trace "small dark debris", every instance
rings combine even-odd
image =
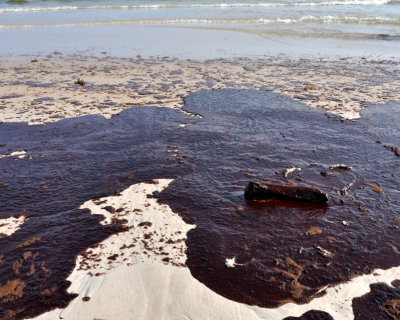
[[[152,223],[148,221],[144,221],[146,222],[142,222],[137,226],[142,227],[151,227],[152,225]]]
[[[115,214],[116,210],[114,207],[110,206],[107,206],[102,209],[104,209],[112,214]]]
[[[396,156],[400,157],[400,148],[386,145],[384,145],[385,148],[395,153]]]
[[[118,254],[114,254],[114,255],[108,257],[107,259],[115,261],[119,255]]]
[[[75,82],[75,85],[78,85],[83,86],[85,83],[83,80],[79,79]]]

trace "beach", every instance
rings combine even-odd
[[[26,122],[30,124],[41,124],[67,118],[96,114],[109,118],[125,109],[137,106],[149,105],[181,109],[183,105],[185,95],[201,90],[215,90],[225,88],[246,88],[279,93],[305,103],[311,107],[320,108],[343,119],[356,119],[363,108],[369,104],[384,104],[392,100],[397,101],[399,97],[399,78],[400,70],[396,61],[388,61],[384,64],[379,61],[371,62],[371,58],[355,57],[337,61],[308,59],[294,60],[281,55],[263,59],[219,59],[202,61],[174,59],[166,57],[147,59],[136,57],[128,59],[63,57],[61,52],[56,51],[45,59],[34,62],[36,58],[5,62],[1,64],[2,79],[1,96],[2,111],[0,117],[1,122]],[[80,79],[84,81],[84,85],[74,84]]]
[[[161,3],[99,0],[65,3],[55,1],[0,5],[0,75],[0,300],[0,319],[52,320],[57,319],[107,320],[130,319],[302,319],[397,319],[400,298],[399,221],[399,117],[400,85],[398,1],[231,2],[223,3],[167,2]],[[284,200],[244,200],[244,189],[252,181],[295,188],[310,187],[322,191],[329,200],[326,204]]]

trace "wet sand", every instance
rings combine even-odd
[[[3,218],[24,216],[17,221],[5,220],[2,285],[3,318],[32,318],[44,312],[38,319],[100,319],[213,318],[280,319],[305,315],[302,319],[320,310],[319,319],[363,319],[363,309],[369,298],[352,300],[369,292],[369,284],[381,281],[388,284],[400,277],[396,217],[399,204],[397,170],[398,158],[391,148],[397,147],[398,131],[394,129],[398,113],[399,89],[400,70],[394,61],[373,61],[358,58],[336,61],[294,60],[279,56],[262,59],[181,60],[166,58],[157,59],[73,58],[55,54],[45,58],[1,62],[0,107],[1,153]],[[280,184],[314,186],[325,190],[333,198],[327,208],[294,203],[246,203],[240,195],[249,179],[262,179]],[[282,171],[292,165],[303,169],[287,177],[282,176]],[[336,163],[345,163],[354,169],[349,171],[330,169]],[[236,266],[228,269],[224,260],[236,258]],[[334,254],[335,259],[324,257],[322,248]],[[307,236],[307,231],[314,227],[322,232]],[[381,308],[372,311],[383,317],[388,313]],[[325,178],[319,174],[327,171],[333,174]],[[85,82],[83,86],[74,84],[79,78]],[[337,193],[351,183],[343,195]]]
[[[341,58],[367,57],[376,60],[386,60],[399,59],[400,43],[381,36],[381,39],[357,40],[335,38],[287,36],[261,33],[232,25],[228,26],[202,24],[169,26],[165,25],[104,25],[89,26],[84,24],[80,26],[65,25],[61,23],[58,27],[0,28],[0,34],[3,40],[0,50],[0,58],[5,59],[10,58],[41,57],[51,54],[56,50],[66,56],[83,55],[87,57],[94,56],[98,58],[104,57],[103,52],[112,57],[123,58],[130,58],[140,54],[144,58],[168,56],[181,59],[215,59],[224,58],[229,59],[237,57],[255,59],[267,57],[275,57],[284,54],[293,58],[330,59],[333,63]]]

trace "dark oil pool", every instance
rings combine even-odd
[[[160,196],[159,201],[168,205],[188,223],[198,225],[188,233],[187,264],[193,276],[217,293],[231,300],[261,307],[274,308],[289,302],[304,304],[324,294],[320,290],[374,270],[400,266],[400,197],[399,167],[400,159],[390,148],[400,146],[398,123],[400,118],[400,103],[368,107],[357,122],[345,122],[324,112],[275,93],[251,90],[223,89],[196,92],[186,97],[184,111],[204,117],[192,117],[177,110],[154,107],[137,107],[126,110],[109,120],[99,116],[88,116],[37,126],[29,126],[24,123],[0,123],[0,150],[2,154],[19,150],[27,150],[26,157],[18,160],[8,157],[0,159],[0,218],[25,214],[29,218],[14,235],[1,239],[0,287],[13,280],[16,287],[15,294],[0,295],[0,319],[20,319],[34,316],[55,308],[65,308],[75,295],[66,293],[70,282],[65,280],[74,268],[76,255],[121,230],[119,225],[104,226],[99,224],[101,218],[79,208],[81,204],[90,199],[116,194],[132,184],[159,178],[175,179]],[[294,184],[317,188],[331,196],[327,205],[285,201],[245,201],[242,195],[248,181],[266,179],[272,183]],[[304,314],[302,319],[332,319],[330,315],[319,312]],[[302,168],[284,179],[282,171],[292,166]],[[330,169],[336,163],[351,166],[352,170]],[[237,264],[234,268],[227,268],[224,261],[234,257]],[[357,315],[363,307],[364,300],[352,304]],[[179,150],[171,157],[170,149]],[[181,123],[194,123],[180,128]],[[350,185],[346,192],[337,192]],[[323,177],[322,172],[332,173]]]

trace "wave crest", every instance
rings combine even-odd
[[[309,23],[319,23],[324,24],[335,23],[358,24],[364,24],[368,25],[377,24],[381,24],[400,25],[400,18],[372,17],[364,17],[364,18],[349,16],[313,16],[309,15],[296,19],[282,19],[278,18],[274,19],[169,19],[161,20],[157,19],[151,20],[127,20],[105,21],[82,22],[59,24],[46,24],[24,25],[0,25],[0,29],[17,28],[48,27],[90,26],[103,25],[155,25],[174,25],[217,24],[260,24],[264,25],[273,24],[286,24]]]
[[[0,8],[0,13],[36,12],[47,11],[58,11],[81,10],[94,10],[113,9],[117,10],[140,9],[151,9],[174,8],[220,8],[260,7],[279,7],[302,6],[345,6],[368,5],[383,5],[388,4],[393,0],[345,0],[341,1],[335,0],[330,1],[314,2],[302,2],[280,3],[226,3],[204,4],[171,5],[165,4],[143,5],[121,5],[89,6],[62,6],[48,7],[44,6],[34,7]]]

